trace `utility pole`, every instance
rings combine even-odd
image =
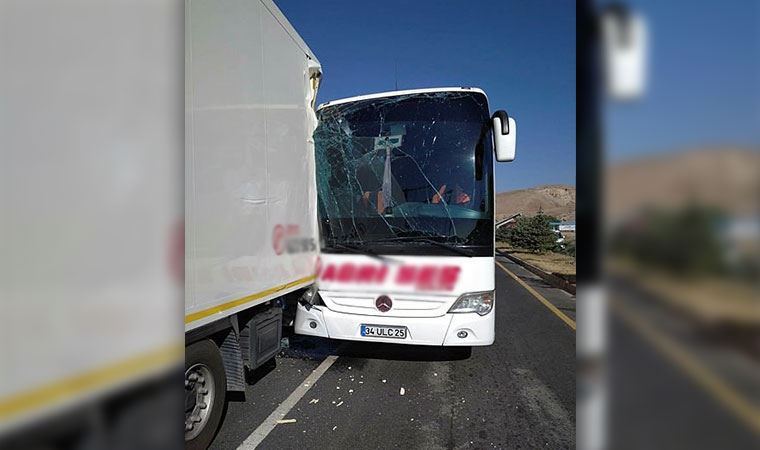
[[[603,250],[604,234],[602,197],[604,165],[603,130],[601,107],[605,94],[616,100],[630,100],[642,95],[645,85],[647,43],[645,23],[622,3],[609,4],[599,13],[591,0],[578,0],[576,13],[577,33],[576,69],[577,89],[576,114],[577,142],[577,212],[578,238],[584,249],[577,264],[577,340],[578,391],[582,393],[578,400],[577,427],[578,448],[582,450],[600,450],[609,448],[608,429],[607,328],[608,300],[603,278]]]

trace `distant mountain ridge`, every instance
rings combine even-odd
[[[607,167],[603,176],[603,194],[605,218],[614,222],[620,220],[644,207],[675,208],[693,202],[718,208],[736,216],[757,216],[760,194],[760,152],[750,149],[722,148],[679,151],[642,157],[632,160],[615,163]],[[539,186],[496,194],[496,219],[519,213],[528,216],[537,214],[539,210],[564,220],[575,220],[576,190],[574,186],[557,184]]]
[[[644,157],[611,165],[605,173],[605,213],[608,220],[614,221],[646,207],[675,208],[691,203],[697,203],[718,208],[726,212],[739,216],[756,215],[758,211],[758,199],[760,195],[760,152],[752,150],[729,148],[687,150]]]
[[[562,220],[575,220],[576,188],[572,186],[559,184],[553,184],[499,193],[496,196],[496,215],[498,219],[519,213],[525,216],[532,216],[541,211],[545,214],[555,216]]]

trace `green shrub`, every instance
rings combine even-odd
[[[515,224],[512,228],[503,227],[498,230],[497,235],[497,240],[504,240],[514,247],[516,247],[537,253],[543,253],[555,249],[557,236],[552,229],[551,223],[558,219],[540,213],[532,217],[521,217],[517,219]]]
[[[696,205],[690,205],[678,210],[650,210],[639,216],[638,220],[619,229],[613,236],[611,250],[615,253],[626,255],[639,262],[650,267],[663,269],[674,274],[692,276],[704,274],[716,274],[725,270],[721,243],[716,226],[722,218],[722,214],[712,209]]]
[[[503,227],[498,228],[495,233],[496,239],[494,239],[498,242],[510,242],[511,228],[510,228],[506,226],[501,226]]]
[[[564,243],[561,247],[558,243],[554,251],[557,253],[564,254],[570,256],[574,258],[576,257],[576,243],[573,239],[573,241]]]

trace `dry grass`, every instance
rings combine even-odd
[[[618,260],[609,265],[610,271],[634,281],[655,294],[664,301],[704,322],[716,322],[755,325],[760,324],[760,298],[755,286],[736,281],[712,277],[685,280],[670,276],[659,271],[647,270],[628,261]]]
[[[537,254],[510,247],[508,243],[498,242],[496,247],[501,250],[509,253],[520,259],[549,273],[564,275],[576,275],[576,263],[575,258],[565,255],[552,252],[548,252],[544,254]]]

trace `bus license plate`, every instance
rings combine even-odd
[[[405,339],[407,336],[407,327],[387,326],[367,325],[363,324],[361,326],[361,335],[365,337],[379,337],[388,338]]]

